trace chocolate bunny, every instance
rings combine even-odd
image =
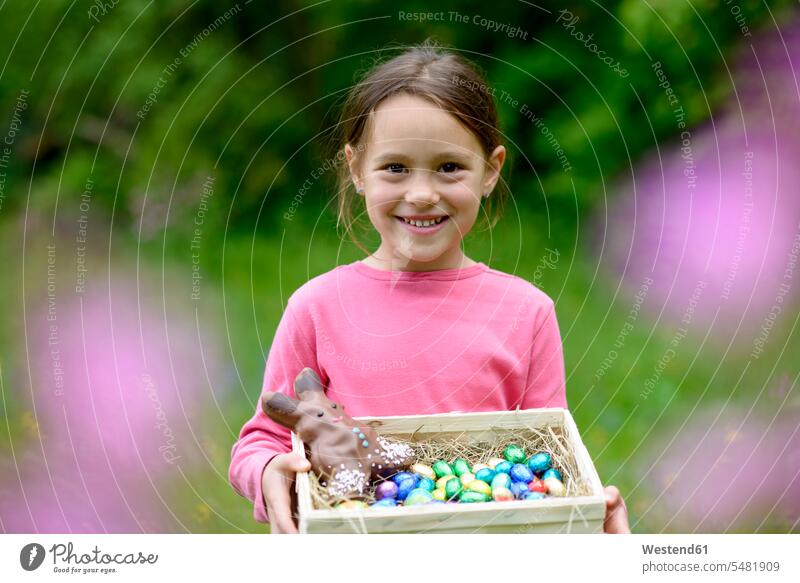
[[[360,426],[344,412],[343,406],[328,399],[318,375],[310,368],[305,368],[295,377],[294,388],[299,401],[284,394],[267,391],[263,395],[262,406],[266,415],[276,422],[294,431],[310,449],[309,459],[313,471],[327,482],[328,493],[335,498],[361,498],[370,479],[388,476],[414,463],[415,455],[409,444],[392,441],[378,435],[370,426]]]

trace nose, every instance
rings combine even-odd
[[[419,173],[423,174],[411,183],[405,195],[405,199],[409,204],[421,207],[428,207],[438,205],[440,197],[437,191],[429,177],[424,175],[426,173]]]

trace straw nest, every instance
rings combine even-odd
[[[396,441],[405,441],[412,446],[416,454],[416,462],[432,466],[435,461],[444,460],[450,463],[457,458],[466,459],[472,466],[478,463],[487,463],[490,458],[503,458],[502,452],[507,445],[512,443],[523,447],[528,456],[540,452],[547,452],[552,456],[553,466],[561,472],[567,497],[590,495],[592,488],[578,470],[574,452],[561,427],[547,426],[538,428],[529,427],[517,429],[491,427],[489,432],[481,431],[477,436],[474,432],[398,435],[386,436]],[[343,499],[330,496],[320,478],[313,471],[309,473],[312,504],[315,509],[331,509]],[[380,480],[372,480],[361,499],[368,504],[375,502],[374,489]]]

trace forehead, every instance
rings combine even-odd
[[[446,149],[482,154],[479,141],[455,116],[426,99],[401,93],[386,99],[371,113],[369,147],[376,156],[387,150],[421,153],[428,153]]]

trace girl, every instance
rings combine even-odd
[[[495,103],[480,72],[468,61],[426,42],[374,68],[350,92],[340,121],[345,156],[339,192],[339,221],[356,241],[352,207],[363,200],[370,222],[380,235],[380,247],[364,259],[338,267],[307,282],[291,295],[269,351],[262,389],[294,395],[293,380],[304,367],[313,368],[323,382],[329,399],[343,404],[352,417],[443,413],[455,411],[488,411],[567,406],[561,341],[552,299],[527,281],[468,258],[460,244],[481,214],[493,226],[506,191],[497,186],[507,152],[501,143]],[[267,418],[258,402],[254,416],[246,422],[233,448],[229,479],[235,490],[253,502],[255,520],[272,524],[271,532],[298,532],[291,513],[294,473],[310,469],[308,460],[291,452],[290,431]],[[627,512],[616,488],[607,488],[606,532],[628,532]]]

